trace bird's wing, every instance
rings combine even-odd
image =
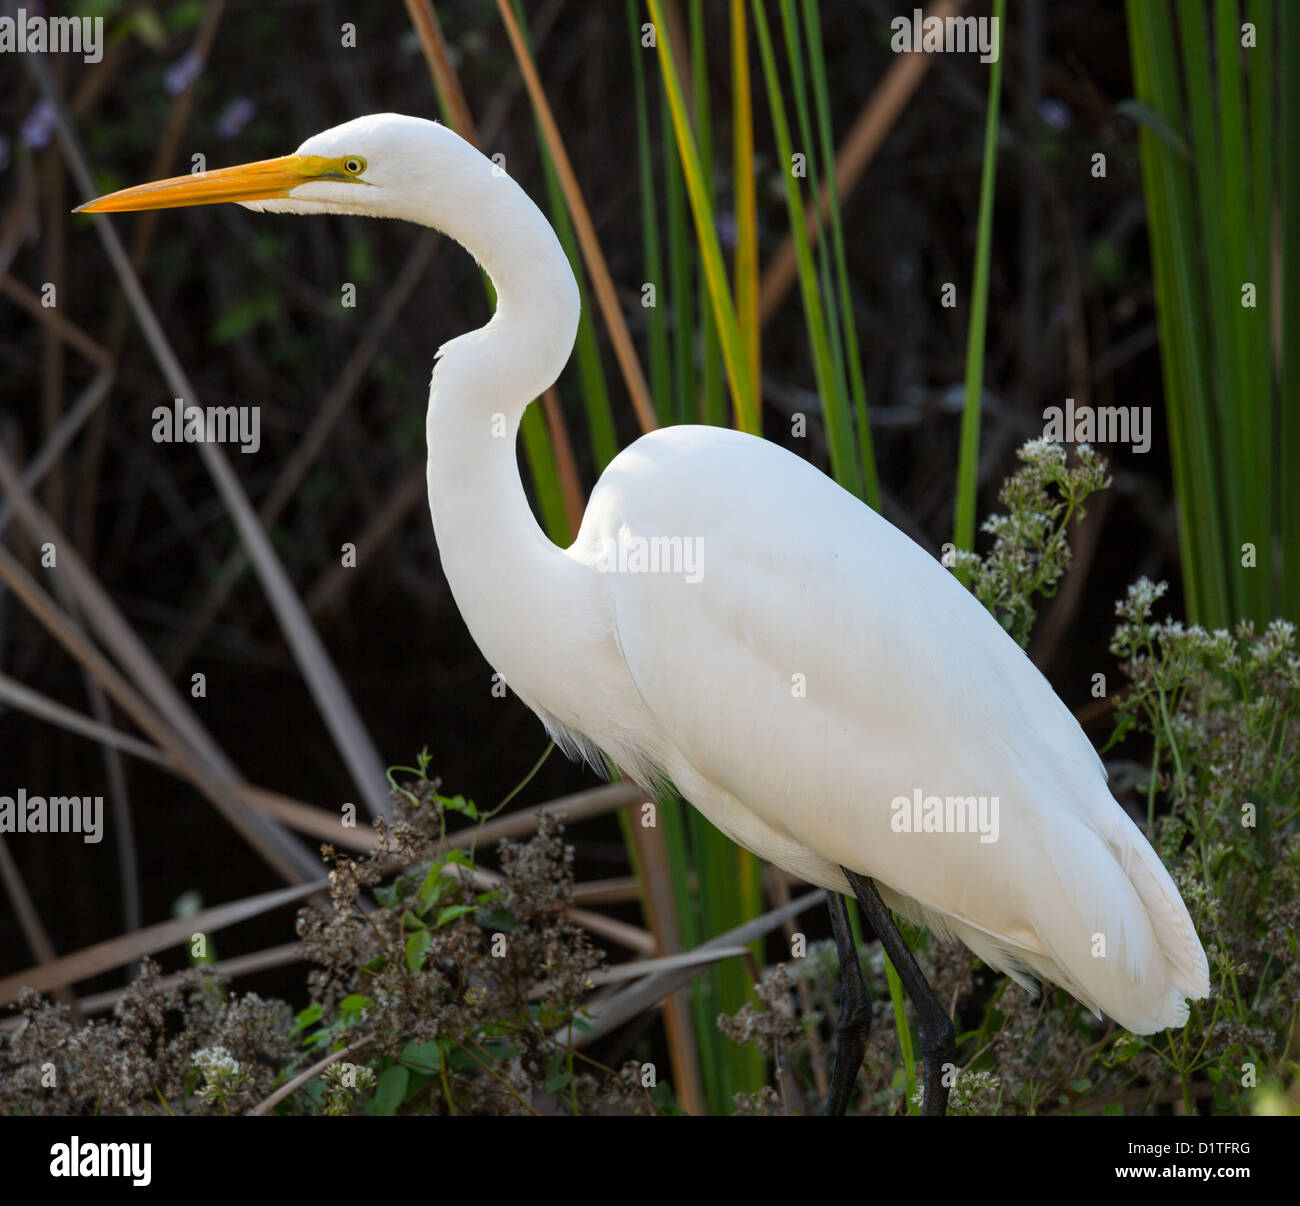
[[[768,442],[721,428],[667,428],[636,442],[611,464],[594,492],[576,549],[634,547],[637,539],[694,552],[679,565],[616,564],[605,573],[616,639],[637,692],[663,736],[668,771],[688,798],[740,840],[781,863],[784,839],[878,881],[911,916],[956,933],[997,966],[1043,969],[1092,1004],[1108,994],[1083,989],[1088,963],[1062,947],[1094,934],[1108,917],[1125,949],[1118,962],[1152,965],[1167,947],[1191,988],[1205,960],[1179,895],[1157,857],[1105,788],[1103,765],[1072,715],[1014,641],[938,561],[807,463]],[[757,819],[752,842],[732,822],[737,803]],[[941,832],[910,832],[934,817],[935,799],[948,809]]]

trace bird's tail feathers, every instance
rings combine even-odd
[[[1033,995],[1038,989],[1035,978],[1058,984],[1099,1017],[1103,1011],[1134,1033],[1145,1034],[1185,1025],[1189,1012],[1188,999],[1201,999],[1209,994],[1208,964],[1190,917],[1175,884],[1140,830],[1114,806],[1103,815],[1111,822],[1105,835],[1081,819],[1067,841],[1044,841],[1045,857],[1035,863],[1037,873],[1021,894],[1027,922],[1012,933],[997,933],[880,886],[887,903],[911,920],[927,926],[941,939],[958,938],[988,965],[1005,973]]]
[[[1105,836],[1081,822],[1067,844],[1050,844],[1042,872],[1050,878],[1035,895],[1037,933],[1045,949],[1037,962],[1027,957],[1026,962],[1093,1008],[1099,1008],[1134,1033],[1143,1034],[1184,1025],[1189,1013],[1187,998],[1200,999],[1209,994],[1208,964],[1188,912],[1167,871],[1140,831],[1123,813],[1111,809],[1106,816],[1118,818]]]

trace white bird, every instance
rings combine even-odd
[[[1108,791],[1103,763],[1051,686],[988,612],[933,557],[803,459],[763,439],[716,427],[674,426],[641,437],[611,461],[592,493],[576,541],[564,550],[545,537],[529,507],[518,469],[515,434],[527,405],[557,379],[571,352],[579,316],[579,293],[567,258],[544,215],[509,176],[445,126],[405,115],[364,116],[316,135],[285,157],[131,188],[81,207],[94,212],[233,201],[266,212],[351,214],[403,219],[442,231],[466,248],[490,274],[499,302],[489,324],[442,345],[432,379],[427,416],[429,502],[445,574],[480,651],[565,750],[604,771],[603,755],[644,786],[668,780],[719,829],[762,858],[828,890],[844,974],[831,1112],[845,1110],[871,1015],[840,893],[856,893],[917,1006],[925,1065],[925,1111],[944,1112],[943,1065],[953,1059],[952,1025],[879,902],[943,938],[958,938],[984,961],[1034,992],[1034,978],[1053,982],[1138,1035],[1182,1025],[1209,988],[1206,956],[1178,890],[1147,840]]]

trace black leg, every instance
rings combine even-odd
[[[840,996],[835,1038],[835,1052],[832,1079],[824,1115],[844,1115],[850,1102],[871,1024],[871,1004],[854,941],[845,900],[840,893],[827,890],[827,901],[840,963]]]
[[[924,1115],[945,1115],[949,1089],[944,1083],[945,1068],[956,1068],[955,1033],[952,1021],[918,966],[897,928],[890,913],[871,880],[841,867],[852,886],[859,902],[891,961],[916,1010],[924,1068]]]

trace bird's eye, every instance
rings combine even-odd
[[[351,175],[359,175],[364,172],[366,165],[364,158],[354,156],[343,159],[343,167],[346,172]]]

